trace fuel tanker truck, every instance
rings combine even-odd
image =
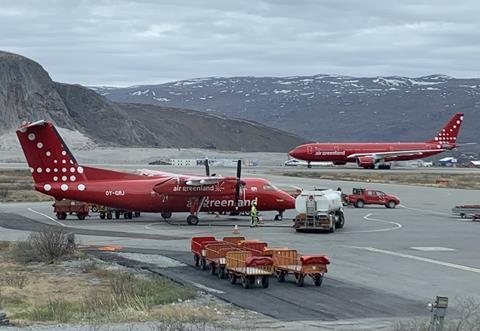
[[[297,213],[298,213],[294,220],[294,227],[297,232],[315,232],[326,231],[335,232],[335,230],[343,228],[345,223],[342,200],[340,191],[336,191],[329,189],[316,189],[312,190],[303,190],[299,196],[297,196],[295,205]]]

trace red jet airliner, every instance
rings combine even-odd
[[[51,196],[58,200],[70,199],[127,210],[146,212],[159,212],[168,217],[173,212],[191,212],[186,221],[193,225],[198,224],[198,213],[202,211],[249,211],[252,201],[256,202],[258,211],[274,210],[278,211],[280,218],[284,210],[295,208],[295,199],[290,195],[276,188],[265,179],[255,178],[240,179],[241,167],[240,161],[237,170],[237,177],[210,176],[207,169],[207,176],[190,176],[148,171],[140,175],[84,166],[79,165],[52,123],[41,120],[33,123],[25,123],[16,131],[35,183],[35,190]]]
[[[332,162],[336,165],[344,165],[348,162],[353,162],[366,169],[374,169],[376,164],[380,163],[378,168],[383,169],[389,169],[390,165],[385,162],[411,160],[425,158],[458,147],[456,141],[462,123],[464,119],[464,114],[456,113],[438,134],[432,139],[426,142],[396,143],[387,142],[383,143],[312,143],[299,146],[288,153],[292,158],[309,162],[307,167],[311,167],[310,162],[321,161],[328,161]]]

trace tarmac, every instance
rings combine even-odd
[[[400,198],[402,204],[393,210],[379,206],[367,206],[362,209],[346,207],[346,227],[333,233],[297,233],[291,226],[295,210],[286,212],[283,221],[272,221],[275,212],[262,212],[265,222],[259,228],[248,228],[249,217],[230,217],[201,214],[199,226],[187,226],[185,220],[186,214],[175,214],[167,223],[157,214],[142,213],[142,217],[131,220],[100,220],[96,215],[81,221],[71,218],[61,221],[54,219],[51,203],[0,203],[0,240],[14,240],[26,238],[28,231],[38,231],[46,226],[61,227],[76,234],[81,244],[88,247],[108,245],[122,247],[121,251],[146,255],[162,255],[184,263],[179,266],[166,266],[126,259],[113,253],[100,253],[102,258],[111,259],[127,265],[144,267],[183,283],[189,283],[232,303],[264,314],[280,321],[333,329],[346,325],[351,329],[360,326],[370,328],[381,326],[390,321],[428,317],[427,304],[437,295],[448,296],[450,300],[449,315],[453,316],[460,300],[480,295],[480,261],[478,254],[479,223],[451,216],[451,208],[457,204],[480,204],[480,191],[402,185],[347,182],[276,176],[256,170],[256,175],[270,179],[274,184],[298,186],[304,188],[323,187],[336,189],[339,185],[346,193],[356,186],[383,190]],[[239,226],[241,235],[251,239],[266,240],[271,246],[290,247],[306,254],[327,254],[332,262],[321,287],[315,287],[308,279],[304,288],[297,287],[292,279],[282,284],[271,278],[269,289],[255,288],[247,290],[194,268],[189,239],[194,236],[214,235],[218,237],[231,236],[235,225]]]

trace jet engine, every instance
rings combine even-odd
[[[357,158],[357,162],[358,166],[368,169],[370,168],[371,169],[375,167],[375,160],[371,157],[366,156],[362,156]]]

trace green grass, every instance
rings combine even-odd
[[[108,281],[108,291],[102,291],[92,290],[83,294],[81,302],[70,302],[63,298],[55,298],[45,303],[41,303],[25,311],[13,315],[12,319],[24,320],[34,322],[44,322],[67,323],[87,321],[98,323],[117,321],[141,321],[163,316],[170,318],[173,310],[167,310],[162,305],[194,298],[196,293],[193,289],[181,286],[165,278],[156,276],[148,277],[139,277],[130,273],[106,272],[105,276]],[[199,318],[195,313],[181,317],[189,322],[195,321]]]

